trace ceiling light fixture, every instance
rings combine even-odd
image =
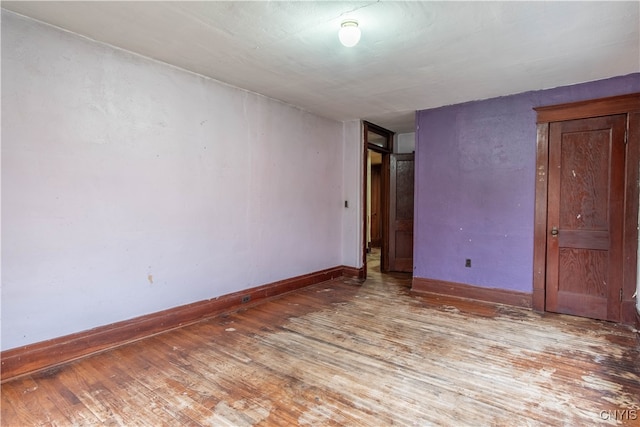
[[[338,34],[340,42],[347,47],[352,47],[356,45],[359,41],[361,36],[361,32],[358,26],[358,21],[353,19],[342,21],[341,27]]]

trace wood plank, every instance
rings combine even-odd
[[[369,277],[361,286],[346,278],[318,284],[136,342],[41,373],[6,382],[2,386],[2,425],[218,425],[222,426],[339,425],[367,426],[374,425],[638,425],[640,402],[640,344],[634,331],[621,325],[550,313],[537,313],[525,308],[462,299],[447,295],[412,293],[409,275],[381,275],[370,270]]]
[[[58,409],[46,393],[42,393],[36,381],[31,378],[22,378],[17,380],[13,383],[11,388],[3,389],[0,394],[2,405],[2,421],[3,425],[13,425],[20,426],[53,424],[55,420],[64,420],[67,418]],[[12,423],[11,420],[17,420]]]
[[[39,387],[44,395],[53,397],[52,400],[55,405],[65,416],[69,425],[78,426],[89,426],[98,424],[100,422],[93,412],[86,407],[78,398],[75,392],[66,386],[56,374],[49,376],[44,376],[38,379],[37,383]]]

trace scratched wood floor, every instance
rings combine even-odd
[[[363,285],[347,278],[324,283],[233,313],[174,330],[42,373],[27,376],[1,385],[1,426],[254,426],[392,426],[543,426],[640,425],[640,346],[633,331],[613,324],[553,314],[543,315],[507,306],[471,303],[443,297],[414,296],[409,291],[409,277],[373,274]]]

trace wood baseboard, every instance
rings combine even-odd
[[[361,279],[363,280],[366,279],[365,271],[363,267],[359,268],[346,266],[343,266],[343,276],[345,277]]]
[[[184,305],[123,321],[68,335],[0,352],[1,367],[0,382],[4,382],[19,376],[46,369],[147,337],[237,309],[248,304],[342,276],[349,276],[359,270],[351,267],[340,266],[307,274],[236,292],[211,299]]]
[[[510,305],[525,308],[532,308],[532,294],[523,292],[493,288],[487,288],[452,282],[424,278],[414,277],[412,283],[412,292],[423,293],[431,293],[460,298]]]

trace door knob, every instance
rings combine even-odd
[[[553,236],[557,236],[559,232],[557,227],[554,226],[551,231],[551,235]]]

